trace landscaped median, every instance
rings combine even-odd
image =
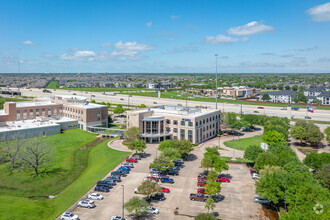
[[[228,147],[240,150],[246,150],[247,147],[251,145],[256,145],[260,146],[260,145],[262,141],[262,135],[258,136],[256,136],[248,138],[244,138],[237,140],[237,139],[233,141],[232,140],[224,142],[224,145]]]
[[[106,175],[130,154],[129,152],[124,152],[111,149],[107,144],[110,140],[106,140],[94,146],[88,147],[87,149],[79,150],[77,151],[87,151],[85,158],[87,162],[86,168],[80,173],[76,179],[63,190],[53,199],[39,198],[32,198],[22,197],[18,195],[14,196],[8,193],[0,195],[0,204],[1,210],[0,215],[0,219],[55,219],[76,202],[87,192],[94,186],[97,181],[101,179]],[[52,182],[49,182],[49,187],[54,187]],[[74,163],[75,158],[71,158],[71,163]],[[84,136],[90,133],[84,132]],[[41,186],[47,188],[47,185]],[[66,147],[64,143],[63,148]]]

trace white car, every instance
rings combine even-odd
[[[112,215],[111,220],[126,220],[126,219],[119,216],[113,216]]]
[[[81,201],[78,203],[78,207],[92,208],[96,207],[96,206],[93,200],[83,200],[85,201]]]
[[[144,181],[150,181],[154,183],[158,183],[156,181],[152,179],[144,178]]]
[[[134,191],[135,194],[139,194],[138,188],[135,188]]]
[[[134,168],[134,164],[132,163],[123,163],[125,164],[121,164],[121,166],[126,166],[132,168]]]
[[[103,198],[103,196],[101,194],[97,193],[92,193],[88,195],[88,198],[91,199],[98,200],[102,200]]]
[[[252,176],[253,179],[259,178],[259,174],[257,173],[253,173]]]
[[[148,177],[160,178],[160,175],[155,173],[151,173],[153,174],[149,174]]]
[[[159,214],[159,210],[151,206],[150,206],[146,208],[146,212],[149,214]]]
[[[79,217],[78,216],[74,214],[69,212],[64,212],[66,213],[63,213],[60,219],[63,220],[79,220]]]

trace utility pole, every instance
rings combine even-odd
[[[217,68],[217,60],[218,54],[215,54],[216,60],[216,89],[215,87],[216,91],[216,109],[218,109],[217,103],[218,99],[217,101],[218,95],[217,86],[218,88],[217,83],[218,79]]]

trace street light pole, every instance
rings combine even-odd
[[[217,60],[218,54],[215,54],[216,60],[216,109],[218,109],[217,102],[218,100],[217,99],[218,95],[217,86],[218,88],[217,83],[218,79],[217,68]]]
[[[124,185],[120,185],[123,187],[122,201],[122,218],[124,218]]]

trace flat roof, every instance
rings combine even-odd
[[[18,108],[27,107],[45,106],[54,105],[61,105],[58,103],[56,103],[48,101],[42,102],[44,101],[40,101],[35,102],[14,102],[16,103],[16,107]]]
[[[81,100],[85,100],[88,98],[84,96],[72,95],[55,95],[55,97],[61,97],[66,99]]]
[[[106,105],[102,105],[93,103],[79,104],[81,103],[67,103],[64,105],[69,106],[76,107],[86,109],[91,109],[100,108],[107,107]]]

